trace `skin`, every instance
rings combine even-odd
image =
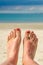
[[[21,31],[18,27],[17,29],[15,29],[9,33],[11,34],[8,35],[7,44],[7,60],[3,63],[0,65],[17,65],[18,58],[18,54],[20,46],[21,38]],[[35,32],[26,31],[23,41],[23,62],[22,60],[23,65],[39,65],[33,60],[34,58],[37,46],[38,40],[35,34],[33,33]],[[30,40],[28,37],[30,34]],[[34,40],[34,41],[33,42],[33,40]]]
[[[37,37],[33,31],[32,32],[28,30],[27,32],[26,30],[25,36],[23,42],[23,65],[40,65],[38,64],[33,60],[36,52],[38,42],[38,38]],[[29,37],[30,35],[30,39]]]

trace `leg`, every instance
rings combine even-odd
[[[21,37],[21,33],[20,29],[13,29],[15,30],[11,31],[8,37],[7,44],[7,56],[8,56],[6,61],[2,64],[0,65],[17,65],[18,56],[19,46],[20,48]]]
[[[37,47],[38,40],[34,32],[28,31],[25,33],[25,36],[23,42],[23,50],[24,48],[23,53],[23,65],[39,65],[33,60],[34,58]],[[29,38],[29,36],[30,36],[30,37]]]

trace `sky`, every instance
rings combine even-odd
[[[0,6],[6,6],[17,5],[43,5],[43,0],[0,0]]]
[[[0,0],[0,13],[43,13],[43,0]]]

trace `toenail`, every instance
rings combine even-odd
[[[25,32],[28,33],[30,33],[30,31]]]
[[[22,31],[18,28],[15,30],[20,31]]]

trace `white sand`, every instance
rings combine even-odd
[[[22,39],[23,41],[24,33],[27,29],[32,30],[36,33],[38,38],[39,38],[38,46],[35,58],[34,60],[36,61],[41,65],[43,65],[43,23],[0,23],[0,63],[4,62],[6,60],[7,56],[7,51],[6,53],[7,49],[7,36],[11,30],[18,27],[22,29]],[[23,46],[23,42],[21,42],[20,51],[19,52],[19,56],[18,65],[22,65],[22,60]]]
[[[3,60],[4,62],[7,57],[6,52],[6,48],[7,44],[6,46],[7,42],[7,37],[8,33],[12,30],[10,29],[0,29],[0,64],[1,62],[2,64]],[[43,65],[43,29],[37,30],[39,29],[30,29],[34,31],[39,39],[38,46],[35,58],[35,62],[36,61],[41,65]],[[20,50],[19,55],[18,65],[22,65],[22,59],[23,47],[23,42],[21,42]],[[22,39],[23,41],[24,33],[27,29],[22,29]]]

